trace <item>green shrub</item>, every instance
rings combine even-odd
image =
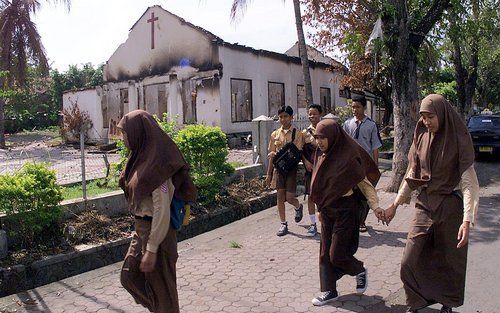
[[[162,118],[160,118],[155,115],[154,116],[155,120],[156,120],[161,128],[175,141],[175,137],[176,137],[179,130],[179,129],[176,122],[177,117],[174,119],[169,118],[168,113],[163,113]]]
[[[57,221],[61,216],[62,212],[58,204],[63,199],[61,188],[56,182],[56,178],[55,171],[49,169],[47,164],[26,163],[20,171],[14,174],[0,175],[0,211],[4,212],[7,216],[5,221],[8,226],[7,229],[10,237],[17,239],[22,247],[29,245],[46,229]]]
[[[110,180],[117,180],[119,178],[120,174],[124,169],[129,155],[129,151],[122,140],[117,140],[117,150],[120,157],[119,162],[111,164],[111,174]],[[154,117],[160,126],[174,141],[178,130],[175,120],[169,120],[168,113],[164,113],[162,119],[158,118],[155,114]]]
[[[234,167],[226,161],[229,153],[229,149],[227,145],[226,135],[222,132],[220,128],[201,125],[190,125],[178,131],[176,123],[168,120],[168,116],[165,113],[162,120],[155,117],[163,130],[171,137],[180,149],[191,168],[190,174],[193,178],[194,182],[198,189],[199,195],[199,201],[203,204],[209,204],[213,202],[223,186],[225,177],[234,171]],[[120,157],[120,162],[112,164],[112,179],[117,179],[124,169],[129,152],[122,140],[116,141]]]
[[[351,104],[347,104],[349,105],[336,107],[335,111],[335,115],[339,117],[339,119],[338,123],[342,126],[344,122],[353,116],[352,113],[352,109],[350,105]]]
[[[116,163],[112,163],[111,166],[111,178],[114,179],[120,178],[119,177],[121,173],[124,169],[130,152],[129,151],[122,140],[117,140],[117,151],[120,157],[119,161]]]
[[[212,203],[223,185],[225,177],[235,170],[227,161],[229,150],[227,143],[226,135],[222,132],[220,128],[202,125],[190,125],[179,131],[175,139],[176,143],[191,167],[191,174],[199,191],[199,201],[204,204]]]

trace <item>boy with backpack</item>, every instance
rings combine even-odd
[[[268,175],[266,179],[266,184],[272,188],[277,190],[277,195],[278,211],[281,224],[276,236],[285,236],[288,232],[288,225],[285,212],[285,202],[292,204],[295,209],[295,223],[301,222],[303,215],[303,205],[299,203],[296,197],[296,186],[297,166],[294,167],[285,175],[279,172],[276,168],[272,171],[272,175]],[[301,131],[292,126],[293,114],[293,109],[289,106],[282,106],[278,111],[279,120],[281,127],[272,132],[268,149],[268,155],[270,167],[278,151],[284,147],[288,143],[292,142],[298,150],[302,150],[304,143],[304,137]]]

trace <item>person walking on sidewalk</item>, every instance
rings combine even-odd
[[[288,232],[288,224],[286,220],[285,207],[285,201],[293,205],[295,209],[295,222],[298,223],[302,220],[303,214],[303,206],[296,197],[296,185],[297,169],[295,166],[286,176],[282,174],[276,169],[272,170],[272,175],[268,175],[266,179],[266,184],[272,188],[277,189],[277,201],[278,211],[281,224],[276,236],[285,236]],[[275,155],[286,143],[292,142],[301,151],[304,143],[304,138],[302,132],[297,130],[292,124],[293,116],[293,109],[289,106],[282,106],[278,111],[279,120],[281,127],[272,132],[268,149],[268,156],[270,165],[271,165]]]
[[[311,104],[308,108],[308,116],[311,123],[307,128],[302,131],[304,137],[303,158],[302,158],[305,169],[305,186],[306,190],[304,196],[308,196],[307,206],[311,224],[308,229],[307,235],[312,237],[317,235],[316,214],[316,207],[310,196],[310,188],[313,166],[317,148],[316,142],[314,137],[317,124],[320,122],[323,111],[321,106],[316,104]]]
[[[121,130],[124,142],[130,153],[126,166],[120,177],[120,186],[124,191],[130,210],[135,216],[135,231],[121,270],[121,284],[133,297],[137,303],[142,305],[152,312],[171,313],[179,313],[179,307],[176,283],[176,262],[178,257],[177,250],[176,230],[170,224],[170,205],[174,197],[185,202],[195,202],[197,194],[193,183],[188,173],[189,167],[177,146],[172,140],[160,127],[153,117],[145,111],[135,110],[124,116],[117,126]]]
[[[321,219],[321,233],[319,265],[321,294],[311,301],[316,306],[321,306],[337,299],[336,282],[344,275],[356,276],[356,290],[359,295],[366,290],[368,282],[367,271],[362,262],[354,257],[359,245],[359,199],[354,195],[353,188],[358,187],[368,200],[369,205],[379,220],[384,220],[384,211],[379,207],[377,193],[374,187],[380,178],[380,172],[368,153],[346,134],[342,127],[333,120],[323,120],[317,124],[315,137],[321,154],[314,165],[311,186],[311,198],[318,208]]]
[[[385,210],[386,222],[391,222],[399,205],[410,202],[411,191],[417,189],[416,214],[411,224],[401,265],[401,277],[406,295],[408,312],[417,312],[424,307],[436,303],[442,304],[441,313],[451,313],[453,307],[461,306],[464,301],[464,296],[469,230],[470,224],[474,224],[479,202],[479,185],[473,165],[474,159],[474,151],[471,137],[461,117],[442,95],[432,94],[424,98],[420,106],[420,118],[416,126],[409,154],[409,164],[405,179],[393,204]]]
[[[379,154],[378,150],[382,145],[378,128],[375,122],[365,115],[365,113],[367,102],[364,93],[356,94],[358,93],[352,95],[352,110],[354,117],[348,120],[344,123],[343,128],[350,136],[368,152],[378,167],[378,158]],[[367,232],[366,221],[369,209],[365,198],[361,200],[362,207],[360,219],[360,232]]]

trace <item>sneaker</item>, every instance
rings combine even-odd
[[[302,220],[303,216],[303,203],[302,205],[301,203],[299,207],[295,209],[295,222],[298,223]]]
[[[328,292],[324,292],[320,295],[312,300],[312,304],[315,306],[322,306],[326,304],[334,301],[339,297],[337,291],[326,291]]]
[[[405,313],[418,313],[421,311],[417,310],[412,310],[408,309]]]
[[[277,236],[283,236],[287,234],[288,232],[288,227],[287,222],[282,222],[280,227],[277,233]]]
[[[365,268],[366,269],[362,272],[356,275],[356,292],[359,294],[363,294],[366,290],[368,285],[367,274],[367,269]]]
[[[313,237],[316,236],[317,232],[317,228],[316,224],[311,224],[307,231],[307,236]]]
[[[452,310],[452,308],[448,307],[443,305],[440,311],[438,312],[441,313],[453,313]]]
[[[364,223],[360,225],[359,230],[361,232],[367,232],[367,227]]]

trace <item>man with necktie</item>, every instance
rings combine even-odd
[[[378,166],[378,157],[379,153],[378,150],[382,145],[380,137],[376,123],[365,114],[367,102],[363,92],[358,91],[353,93],[351,107],[352,107],[353,117],[344,123],[343,128],[358,144],[366,150]],[[366,232],[367,230],[365,223],[369,208],[366,201],[362,201],[363,205],[360,216],[360,232]]]

